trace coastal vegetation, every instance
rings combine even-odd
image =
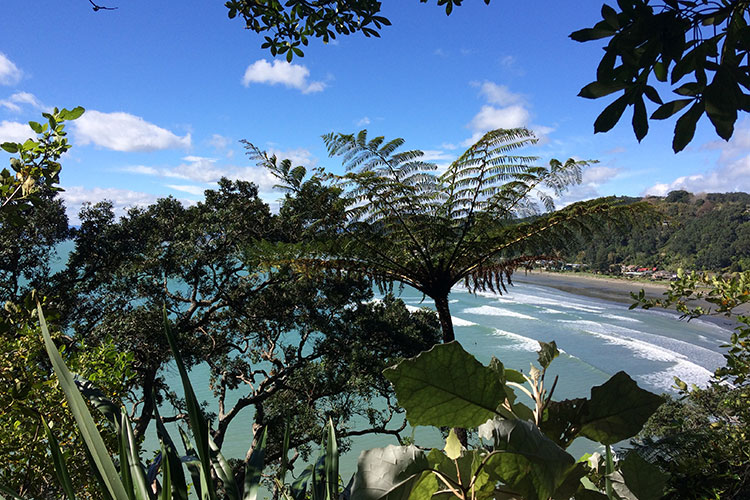
[[[748,362],[747,317],[730,341],[726,364],[708,389],[691,389],[677,380],[687,402],[672,403],[670,415],[695,415],[688,430],[657,418],[648,424],[637,449],[616,462],[612,446],[637,434],[663,401],[621,372],[591,391],[591,397],[556,402],[545,375],[558,352],[555,342],[541,343],[538,364],[526,374],[505,367],[497,359],[485,367],[454,342],[446,294],[461,280],[472,290],[502,291],[515,268],[573,247],[592,234],[653,222],[653,205],[608,199],[582,202],[554,212],[550,196],[577,181],[584,162],[569,160],[536,167],[537,158],[507,154],[535,139],[524,129],[490,131],[438,176],[418,151],[398,152],[403,140],[367,139],[367,134],[325,136],[330,153],[343,156],[347,174],[313,173],[249,146],[252,155],[277,175],[288,193],[274,215],[250,182],[224,180],[199,203],[188,208],[170,197],[117,219],[108,202],[83,208],[80,227],[71,233],[74,248],[63,271],[52,275],[48,261],[56,244],[68,236],[65,214],[55,195],[60,154],[68,148],[63,123],[84,113],[80,108],[47,114],[48,124],[31,126],[40,136],[23,144],[5,143],[15,175],[3,170],[4,292],[8,300],[2,313],[3,443],[19,443],[3,452],[0,482],[6,495],[28,497],[187,498],[183,461],[201,498],[255,498],[263,476],[278,498],[332,498],[340,494],[337,457],[353,434],[382,433],[395,435],[402,446],[364,453],[348,496],[369,500],[406,496],[416,498],[451,495],[461,498],[659,498],[665,493],[682,497],[680,478],[691,465],[665,458],[664,443],[675,446],[676,436],[689,435],[684,450],[710,435],[694,426],[707,424],[724,454],[744,439]],[[712,454],[698,456],[706,465],[705,491],[742,497],[748,460],[740,456],[727,468]],[[747,273],[739,278],[708,281],[709,299],[724,314],[749,301]],[[401,435],[407,423],[453,429],[447,433],[445,450],[421,451]],[[245,459],[229,463],[219,453],[231,422],[240,422],[255,439]],[[401,301],[388,294],[393,282],[409,284],[435,300],[438,315],[425,311],[409,312]],[[204,409],[191,387],[186,370],[207,364],[219,412]],[[663,302],[642,301],[646,308],[672,304],[693,317],[709,311],[688,308],[680,299],[692,299],[699,275],[686,275]],[[606,454],[577,461],[564,450],[580,435],[605,445]],[[163,448],[149,464],[138,445],[153,426]],[[188,424],[183,453],[178,452],[165,423]],[[173,363],[181,372],[183,395],[162,379],[163,369]],[[283,478],[299,461],[314,461],[291,486]],[[692,196],[678,193],[663,203],[692,205]],[[316,459],[311,445],[323,435],[323,452]],[[385,294],[374,301],[373,281]],[[85,398],[100,412],[94,418]],[[458,435],[476,427],[479,434]]]

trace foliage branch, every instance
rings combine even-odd
[[[675,124],[672,146],[675,153],[683,150],[693,139],[698,120],[706,114],[720,137],[728,141],[733,134],[739,111],[750,112],[750,77],[747,72],[749,45],[747,35],[750,17],[747,3],[739,1],[674,0],[618,0],[616,9],[604,3],[601,10],[602,19],[592,27],[576,31],[569,36],[579,42],[608,39],[602,58],[597,68],[595,81],[583,87],[579,95],[586,98],[597,99],[616,93],[621,94],[601,112],[594,124],[595,132],[608,132],[620,119],[627,107],[633,107],[632,125],[636,138],[640,141],[648,133],[649,119],[664,120],[682,112]],[[658,87],[668,87],[678,98],[664,103]],[[645,98],[658,106],[649,118]]]

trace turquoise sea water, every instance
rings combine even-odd
[[[560,376],[554,399],[561,399],[588,396],[592,386],[601,384],[617,371],[624,370],[643,387],[657,393],[670,392],[674,375],[690,383],[705,385],[715,369],[723,364],[721,344],[727,341],[730,332],[712,323],[698,320],[680,322],[675,314],[663,311],[628,310],[626,305],[579,296],[536,284],[517,283],[501,296],[490,293],[471,294],[460,288],[453,289],[450,304],[458,341],[486,365],[494,355],[507,366],[527,371],[531,363],[536,361],[538,341],[556,341],[562,354],[552,364],[547,379],[551,383],[555,374]],[[252,409],[247,409],[247,413],[230,425],[223,452],[227,457],[244,457],[251,440]],[[347,478],[356,468],[356,458],[361,450],[396,443],[394,437],[364,436],[353,442],[352,450],[342,460],[342,477]],[[207,369],[199,366],[190,373],[198,397],[209,401],[213,399],[207,384]],[[418,444],[442,447],[439,434],[433,429],[419,428],[415,434]],[[432,307],[430,299],[424,300],[415,290],[405,289],[401,295],[408,308]],[[576,457],[587,451],[596,451],[594,443],[576,443],[570,451]],[[167,378],[173,387],[180,385],[176,370],[168,370]]]

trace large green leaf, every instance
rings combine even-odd
[[[151,500],[153,493],[146,483],[146,477],[140,459],[139,447],[137,443],[128,417],[126,412],[122,412],[121,431],[120,431],[126,445],[126,450],[128,457],[128,465],[130,469],[130,476],[133,482],[132,492],[136,500]]]
[[[91,455],[95,466],[99,471],[110,496],[116,500],[130,500],[107,449],[83,398],[77,388],[72,374],[65,364],[51,337],[40,304],[36,305],[42,334],[46,350],[77,424],[82,437]]]
[[[550,403],[545,411],[544,419],[541,425],[542,431],[560,446],[567,448],[576,437],[582,435],[603,444],[614,444],[637,434],[651,415],[663,403],[663,398],[641,388],[624,372],[618,372],[602,385],[591,388],[591,399],[580,398]]]
[[[44,417],[42,415],[41,419],[49,445],[50,451],[52,456],[56,474],[65,495],[70,500],[75,500],[75,493],[64,456],[61,450],[60,450],[58,442]]]
[[[88,399],[96,409],[100,411],[114,427],[116,432],[120,433],[121,410],[95,386],[88,380],[79,375],[75,375],[74,380],[78,389],[84,397]]]
[[[164,425],[158,410],[158,405],[154,405],[154,418],[156,425],[157,435],[161,443],[162,453],[168,455],[163,457],[162,469],[169,468],[169,473],[173,500],[187,500],[188,496],[187,491],[187,486],[180,456],[174,443]],[[164,475],[168,474],[165,470]]]
[[[611,475],[613,489],[622,500],[657,500],[662,498],[669,476],[663,472],[656,466],[647,462],[636,453],[630,452],[621,463],[620,470]]]
[[[260,435],[256,440],[256,444],[251,453],[245,467],[245,471],[243,491],[243,500],[256,500],[260,485],[264,463],[267,435],[267,428],[263,427],[260,431]],[[285,433],[284,447],[284,454],[288,450],[289,432]],[[280,475],[282,482],[284,475]]]
[[[541,433],[539,429],[531,422],[519,420],[493,419],[480,426],[480,437],[491,440],[495,443],[495,452],[487,461],[486,467],[492,478],[500,481],[529,499],[549,499],[563,482],[569,473],[575,469],[575,459]]]
[[[182,358],[177,347],[177,342],[172,330],[167,316],[166,307],[163,307],[163,318],[166,335],[182,381],[192,434],[196,444],[196,449],[200,463],[200,475],[202,498],[208,500],[216,500],[216,495],[211,474],[212,464],[208,440],[209,427],[195,394]]]
[[[338,497],[339,473],[339,454],[333,422],[330,419],[325,429],[326,439],[325,470],[327,490],[327,500],[336,500]]]
[[[234,479],[233,470],[225,458],[221,453],[219,448],[209,434],[208,439],[209,446],[211,453],[212,466],[217,478],[222,481],[226,495],[229,500],[240,500],[240,492]]]
[[[418,485],[422,473],[430,467],[424,452],[414,446],[400,446],[390,445],[384,448],[376,448],[364,451],[360,454],[351,494],[351,500],[378,500],[390,494],[389,498],[408,498],[412,488]]]
[[[395,366],[385,370],[384,375],[393,383],[399,403],[406,411],[407,418],[412,426],[422,425],[471,428],[479,425],[496,415],[496,408],[506,399],[503,387],[494,371],[478,362],[473,356],[465,351],[457,341],[444,344],[439,344],[413,358],[404,360]]]
[[[591,388],[591,397],[587,405],[587,410],[581,421],[581,434],[593,440],[603,444],[613,444],[636,435],[648,419],[664,401],[662,397],[640,388],[634,380],[629,377],[627,373],[622,371],[617,373],[601,386]]]

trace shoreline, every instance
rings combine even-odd
[[[537,285],[553,288],[570,294],[629,305],[635,303],[630,296],[630,292],[638,293],[642,288],[647,298],[662,298],[663,293],[669,289],[669,284],[665,282],[646,283],[625,278],[603,277],[598,277],[573,273],[560,273],[535,270],[522,273],[515,273],[512,277],[513,282]],[[739,323],[726,316],[704,315],[701,320],[710,322],[727,330],[731,333]],[[675,314],[677,320],[681,314],[673,309],[659,309]],[[698,305],[711,306],[708,302],[700,301]]]

